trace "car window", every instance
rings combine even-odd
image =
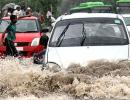
[[[18,20],[16,24],[16,32],[21,32],[19,33],[26,32],[37,32],[38,31],[38,27],[36,21],[37,20]],[[0,32],[4,32],[8,25],[9,25],[10,21],[8,20],[2,20],[1,24],[0,25]]]
[[[96,7],[98,8],[93,8],[92,11],[92,13],[108,13],[112,12],[112,9],[109,7]]]
[[[130,17],[124,17],[124,20],[127,26],[130,26]]]
[[[74,38],[81,37],[81,34],[78,33],[82,33],[82,24],[73,24],[75,25],[70,25],[70,26],[66,32],[66,35],[64,39],[70,38]],[[54,36],[53,40],[56,41],[57,41],[57,37],[58,38],[65,27],[66,26],[60,26],[55,29],[55,33],[56,33],[58,34],[54,34]],[[72,31],[75,30],[75,32]],[[69,34],[70,33],[72,34]]]
[[[18,22],[16,24],[16,31],[19,32],[37,32],[38,30],[38,28],[35,20],[18,20]]]
[[[125,33],[123,29],[121,29],[123,28],[115,24],[110,24],[100,23],[94,24],[96,23],[88,23],[84,25],[86,26],[85,27],[86,33],[89,33],[85,35],[90,36],[95,36],[106,37],[110,37],[123,38],[121,37],[127,38],[124,36],[126,35],[121,33]]]
[[[127,44],[128,42],[128,38],[126,32],[126,30],[122,21],[119,19],[107,18],[109,19],[94,18],[90,18],[92,19],[84,19],[80,20],[76,19],[72,21],[71,20],[67,21],[61,21],[58,23],[56,25],[51,37],[49,45],[52,46],[56,46],[57,42],[60,41],[60,46],[66,47],[67,46],[79,46],[84,45],[82,46],[93,45],[120,45]],[[63,31],[68,24],[69,24],[69,26],[66,31],[65,31],[63,36],[61,36],[61,35]]]
[[[130,13],[129,9],[130,11],[129,7],[117,7],[117,12],[120,14],[129,14]]]
[[[9,21],[5,20],[1,20],[0,27],[0,32],[4,32],[9,24],[10,24],[10,21],[8,20]]]

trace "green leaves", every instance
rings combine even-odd
[[[45,15],[46,15],[46,11],[47,12],[49,8],[52,8],[52,12],[53,11],[55,16],[57,16],[58,10],[57,12],[57,7],[60,3],[62,0],[0,0],[0,8],[2,8],[5,4],[10,3],[14,3],[19,5],[23,5],[24,3],[25,7],[31,6],[30,7],[34,10],[32,11],[37,11],[38,10]]]
[[[54,11],[54,15],[57,16],[57,11],[58,13],[57,8],[57,7],[61,0],[28,0],[28,6],[31,6],[32,9],[36,11],[38,10],[44,14],[45,16],[49,8],[50,9],[51,7],[52,11],[53,13]]]

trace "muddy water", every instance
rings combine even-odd
[[[32,63],[32,59],[31,58],[21,59],[13,58],[9,57],[4,59],[0,59],[0,100],[129,100],[130,98],[130,63],[128,62],[116,62],[98,61],[92,62],[88,65],[84,66],[81,66],[77,64],[74,64],[70,65],[68,69],[59,71],[55,73],[48,70],[45,70],[41,71],[41,65],[36,65]]]

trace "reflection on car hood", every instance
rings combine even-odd
[[[66,68],[72,63],[77,63],[83,65],[85,65],[89,63],[90,61],[97,60],[105,59],[110,61],[117,60],[121,60],[128,59],[128,45],[124,45],[126,46],[96,46],[80,47],[56,47],[52,48],[54,47],[49,47],[47,51],[48,53],[49,51],[48,56],[48,62],[54,62],[58,64],[62,67]]]
[[[40,33],[16,33],[16,41],[14,42],[32,42],[33,39],[39,37],[40,37]]]
[[[41,35],[38,31],[38,33],[16,33],[16,38],[15,42],[33,42],[31,41],[35,38],[40,38]],[[0,35],[0,39],[1,41],[2,34],[1,32]],[[7,34],[6,33],[6,35],[7,35]],[[5,35],[5,37],[6,37],[6,36]]]

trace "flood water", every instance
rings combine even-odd
[[[90,64],[85,66],[81,66],[77,64],[74,64],[70,65],[68,69],[59,71],[61,72],[55,72],[47,70],[41,70],[41,65],[37,65],[32,63],[32,58],[21,59],[9,57],[8,57],[4,59],[0,59],[0,100],[129,100],[130,98],[130,63],[128,62],[109,62],[104,60],[100,61],[91,62]]]

